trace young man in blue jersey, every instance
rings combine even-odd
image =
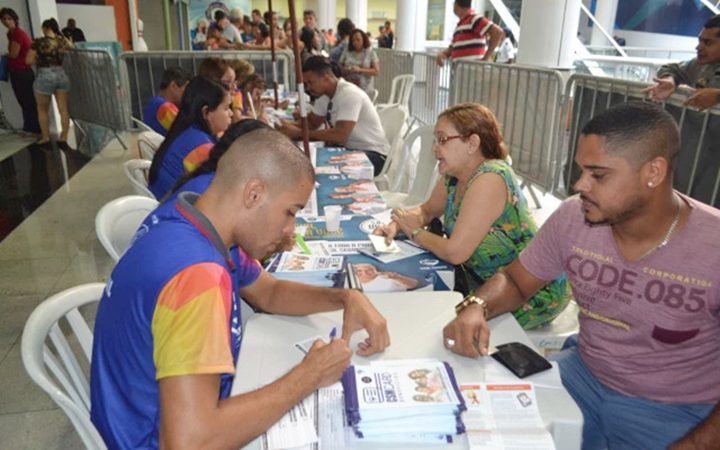
[[[308,159],[286,138],[274,130],[260,129],[240,137],[220,159],[214,180],[202,195],[186,191],[178,196],[175,208],[165,208],[152,225],[142,230],[113,271],[97,313],[91,372],[92,419],[109,448],[239,448],[265,431],[295,404],[315,390],[337,381],[351,359],[347,342],[353,332],[365,328],[370,337],[359,345],[358,355],[368,355],[383,351],[390,343],[385,320],[360,291],[320,288],[272,279],[256,261],[294,233],[295,214],[304,207],[314,186],[314,171]],[[229,398],[240,342],[240,296],[258,309],[275,314],[302,315],[344,308],[342,337],[329,343],[316,342],[303,361],[278,380],[258,390]]]

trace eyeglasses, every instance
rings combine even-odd
[[[327,105],[326,120],[328,128],[332,128],[331,115],[331,109],[332,111],[333,103],[331,99]]]
[[[442,146],[443,145],[447,143],[448,141],[461,138],[463,138],[466,136],[460,135],[447,136],[441,135],[434,135],[433,138],[433,144]]]

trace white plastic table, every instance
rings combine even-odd
[[[371,360],[421,358],[436,358],[450,363],[459,382],[484,381],[484,358],[472,359],[456,355],[442,346],[442,329],[454,316],[454,305],[461,300],[461,294],[454,292],[408,292],[410,293],[368,294],[372,302],[388,321],[391,345],[384,353],[367,358],[353,355],[352,364],[366,364]],[[319,335],[326,337],[332,328],[341,326],[343,312],[338,311],[301,317],[255,314],[246,321],[232,395],[250,391],[277,379],[302,360],[303,354],[294,347],[294,343]],[[576,450],[580,448],[583,421],[581,412],[562,385],[551,387],[544,385],[536,387],[538,406],[545,425],[552,435],[558,450]],[[511,315],[506,314],[490,321],[492,346],[508,342],[518,341],[536,348]],[[468,448],[465,436],[459,436],[453,444],[437,445],[422,445],[422,449]],[[357,332],[350,341],[351,346],[354,350],[358,342],[366,337],[365,332]],[[367,443],[360,442],[356,448],[382,448],[377,442]],[[245,447],[249,449],[261,449],[258,439]],[[417,448],[418,444],[407,446],[393,444],[392,449]],[[531,382],[537,375],[523,379]]]

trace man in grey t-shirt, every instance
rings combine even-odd
[[[702,32],[698,38],[697,57],[684,62],[663,65],[658,71],[655,85],[642,91],[655,101],[661,101],[669,98],[679,85],[688,85],[695,90],[684,104],[702,110],[708,109],[720,103],[720,15],[716,15],[705,23]]]
[[[337,78],[328,59],[321,56],[312,56],[303,65],[303,76],[309,94],[317,98],[308,117],[310,132],[310,140],[323,141],[332,145],[340,145],[352,150],[364,151],[374,166],[375,176],[382,170],[390,146],[385,136],[379,116],[367,94],[355,85],[343,79]],[[293,139],[302,139],[302,130],[297,123],[282,122],[277,129]]]
[[[658,106],[645,101],[615,105],[592,119],[582,130],[575,161],[582,173],[573,188],[580,194],[563,202],[516,261],[493,277],[458,307],[459,315],[444,328],[445,347],[464,356],[486,355],[489,341],[488,318],[519,309],[532,294],[565,271],[580,310],[578,338],[570,338],[557,358],[562,382],[584,415],[583,449],[705,449],[716,448],[720,433],[720,384],[717,377],[720,372],[720,211],[677,193],[672,186],[673,165],[680,147],[679,130],[671,115]]]

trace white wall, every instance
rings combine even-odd
[[[98,42],[117,41],[116,24],[114,9],[112,6],[99,5],[86,5],[58,4],[57,7],[59,19],[58,19],[61,29],[65,27],[69,18],[74,18],[76,21],[76,26],[83,31],[87,41],[94,42]]]

